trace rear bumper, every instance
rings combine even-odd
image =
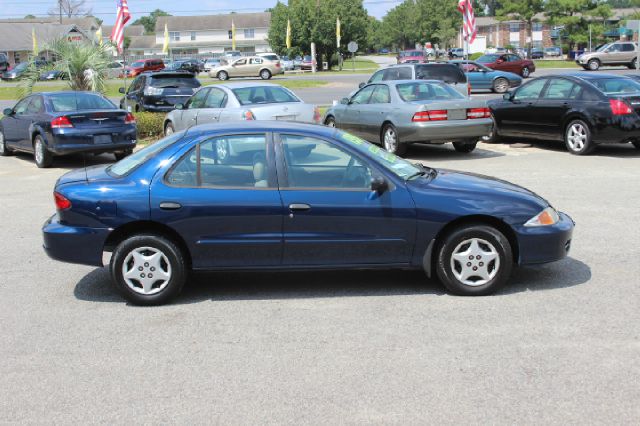
[[[83,152],[98,153],[123,151],[135,148],[137,142],[136,129],[135,125],[130,125],[125,129],[116,129],[114,128],[96,131],[96,129],[59,129],[47,135],[47,147],[49,151],[57,155],[64,155]],[[111,136],[111,143],[95,143],[95,136],[107,136]]]
[[[593,136],[593,142],[597,144],[618,143],[626,142],[632,140],[640,140],[640,118],[636,116],[630,116],[628,117],[623,117],[613,120],[615,122],[606,123],[596,126]]]
[[[454,141],[458,140],[485,136],[490,134],[493,126],[493,121],[489,118],[484,119],[460,120],[455,120],[436,122],[412,123],[402,126],[397,126],[401,142],[418,142],[441,141]]]
[[[89,228],[73,227],[64,225],[59,222],[57,213],[46,221],[42,229],[44,242],[43,247],[47,255],[52,259],[69,263],[74,263],[95,266],[103,266],[102,261],[102,254],[105,242],[111,229],[103,228]]]
[[[524,265],[546,263],[560,260],[567,256],[571,247],[573,230],[575,225],[572,219],[564,213],[559,212],[560,220],[557,224],[551,226],[531,227],[520,226],[515,228],[519,247],[519,264]]]

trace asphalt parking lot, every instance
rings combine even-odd
[[[0,240],[2,244],[0,294],[0,422],[5,423],[156,423],[209,423],[232,424],[265,423],[396,423],[637,424],[640,419],[640,342],[638,333],[640,292],[638,167],[640,152],[630,145],[608,147],[586,157],[569,156],[560,144],[542,143],[529,148],[481,144],[472,154],[458,154],[449,146],[417,147],[409,151],[409,158],[430,165],[489,174],[526,186],[546,197],[554,206],[570,214],[577,223],[570,258],[550,265],[517,269],[511,284],[494,297],[460,298],[445,294],[440,285],[417,272],[228,273],[201,275],[192,280],[175,304],[152,308],[130,307],[111,290],[107,269],[63,264],[48,259],[41,248],[40,226],[53,211],[52,188],[57,177],[69,169],[82,166],[81,158],[60,159],[51,169],[38,170],[28,155],[0,158]],[[90,158],[91,165],[112,160],[111,155]]]

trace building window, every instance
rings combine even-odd
[[[228,37],[230,40],[233,39],[233,32],[234,31],[230,30],[228,32]]]
[[[171,41],[180,41],[180,32],[171,32],[170,30],[169,35],[170,42]]]
[[[244,38],[247,39],[251,39],[255,38],[255,30],[253,29],[244,29]]]
[[[542,31],[543,29],[543,24],[541,23],[537,23],[537,22],[532,24],[532,31]]]
[[[511,23],[510,22],[509,27],[510,32],[519,32],[520,30],[520,23]]]
[[[195,41],[196,39],[196,32],[194,31],[193,30],[190,34],[190,39],[191,41]]]

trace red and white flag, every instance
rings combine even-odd
[[[113,28],[111,34],[110,39],[117,47],[119,53],[123,52],[124,32],[124,27],[126,23],[130,20],[131,16],[127,4],[127,0],[117,0],[117,14],[116,21]]]
[[[471,43],[475,40],[477,33],[475,18],[473,9],[472,0],[459,0],[458,5],[458,10],[462,13],[463,17],[463,35],[464,39]]]

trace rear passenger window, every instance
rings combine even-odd
[[[557,99],[559,100],[564,99],[575,99],[579,92],[579,86],[573,82],[563,79],[553,79],[549,84],[544,95],[544,99],[548,99],[552,100]]]
[[[622,49],[624,51],[632,51],[636,50],[635,46],[633,44],[629,43],[624,43]]]

